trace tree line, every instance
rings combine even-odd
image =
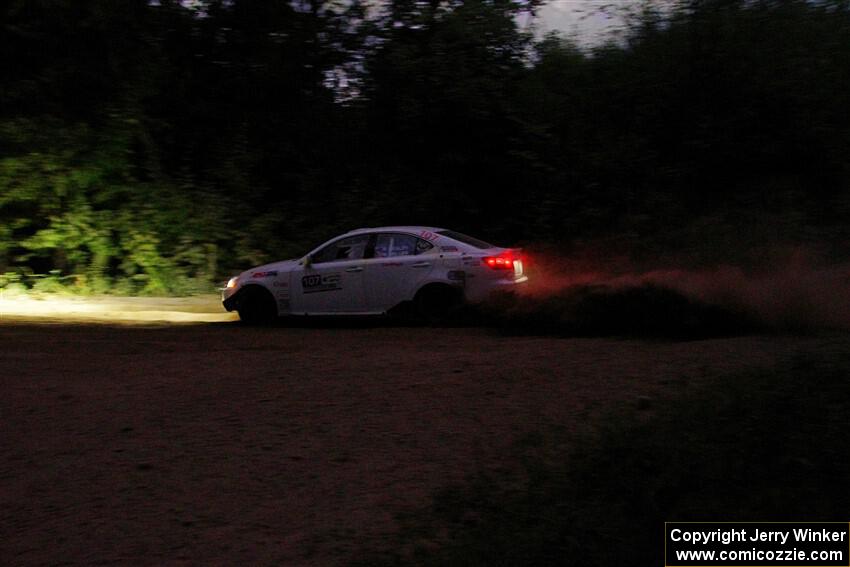
[[[537,0],[390,0],[385,3],[258,0],[90,0],[9,0],[0,9],[3,86],[0,90],[0,272],[2,285],[42,273],[37,285],[96,292],[189,293],[206,289],[233,270],[302,253],[321,240],[352,228],[396,223],[447,226],[499,243],[547,245],[567,254],[592,241],[641,259],[670,255],[696,263],[745,260],[768,245],[808,244],[846,255],[850,185],[850,3],[846,0],[681,0],[673,6],[644,2],[630,15],[624,34],[591,48],[562,35],[539,36],[518,24],[520,15],[538,10]]]

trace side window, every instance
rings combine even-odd
[[[312,256],[312,262],[316,264],[334,261],[354,260],[363,259],[369,239],[369,234],[362,234],[344,238],[330,244],[319,251]]]
[[[379,233],[376,239],[374,253],[374,258],[383,258],[405,256],[417,255],[427,251],[434,247],[432,244],[414,236],[405,234],[389,233]]]
[[[421,254],[429,251],[434,248],[433,244],[423,239],[417,238],[416,246],[416,250],[415,254]]]

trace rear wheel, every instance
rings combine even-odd
[[[276,302],[269,292],[262,288],[258,287],[252,287],[244,289],[237,308],[240,319],[244,324],[251,325],[267,325],[276,320],[277,316]]]
[[[420,319],[430,323],[445,322],[458,312],[463,303],[462,293],[459,289],[440,284],[432,284],[424,288],[417,293],[414,302],[415,310]]]

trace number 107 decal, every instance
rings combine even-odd
[[[341,286],[341,277],[339,273],[331,274],[313,274],[302,276],[302,286],[304,293],[313,293],[338,290],[342,289]]]

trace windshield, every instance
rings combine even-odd
[[[495,248],[495,246],[483,241],[461,233],[449,230],[437,231],[437,234],[450,238],[479,249],[486,249]]]

